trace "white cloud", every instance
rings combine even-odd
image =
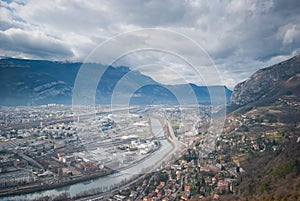
[[[286,44],[299,43],[300,39],[300,30],[298,26],[294,25],[292,27],[287,30],[285,34],[283,39],[283,43]]]
[[[84,60],[95,47],[104,41],[121,33],[143,28],[162,28],[178,32],[185,35],[198,43],[210,55],[220,71],[224,83],[232,87],[238,82],[246,78],[259,68],[265,67],[273,61],[283,59],[299,50],[300,44],[300,12],[300,4],[298,0],[268,0],[264,1],[253,0],[209,1],[201,0],[167,1],[151,0],[144,1],[134,0],[124,1],[114,0],[66,1],[56,0],[50,2],[29,0],[27,1],[14,1],[10,3],[0,0],[0,36],[1,44],[0,49],[2,56],[8,56],[32,58],[62,60]],[[196,83],[202,83],[192,77],[188,67],[169,59],[165,56],[154,56],[160,66],[170,67],[180,75],[184,75],[190,81]],[[160,42],[180,49],[186,55],[197,57],[191,48],[181,41],[167,39],[162,37]],[[137,66],[151,63],[151,55],[144,54],[136,57],[128,57],[122,60],[124,64]],[[153,77],[166,83],[175,83],[179,81],[176,76],[167,76],[162,74],[168,69],[161,69],[161,73],[149,72]],[[140,43],[147,42],[147,37],[133,37],[122,45],[129,46],[133,43]],[[107,53],[115,51],[111,48]]]

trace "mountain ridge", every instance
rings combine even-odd
[[[72,104],[72,92],[77,74],[82,64],[79,62],[65,62],[38,60],[31,60],[11,58],[0,59],[0,85],[2,86],[0,92],[0,105],[36,105],[52,103],[65,104]],[[210,104],[210,88],[222,89],[226,95],[226,100],[228,104],[232,92],[225,86],[198,86],[193,84],[171,85],[164,85],[155,81],[150,77],[143,74],[137,71],[132,71],[129,67],[123,66],[114,67],[109,66],[100,80],[98,84],[96,95],[96,104],[110,104],[113,92],[119,81],[123,79],[122,87],[125,89],[120,92],[126,92],[126,87],[132,89],[133,86],[142,86],[135,91],[131,100],[131,104],[178,104],[179,102],[174,95],[171,90],[182,91],[191,94],[195,93],[196,102],[202,104]],[[89,63],[84,65],[92,70],[96,68],[106,68],[104,65]],[[192,96],[183,96],[181,103],[188,104],[193,103]],[[189,87],[188,91],[182,89]],[[147,83],[146,87],[141,85]]]
[[[238,84],[234,87],[233,92],[231,98],[231,105],[242,106],[255,101],[267,95],[272,89],[277,87],[285,81],[286,81],[293,76],[300,72],[300,54],[299,54],[287,60],[271,66],[266,68],[261,69],[257,71],[246,80]]]

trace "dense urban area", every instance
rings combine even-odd
[[[199,134],[199,128],[201,124],[208,121],[210,117],[211,108],[207,106],[199,106],[175,107],[157,106],[124,108],[120,107],[113,110],[108,106],[100,106],[91,112],[91,108],[86,106],[76,106],[80,114],[74,115],[74,107],[54,104],[40,106],[8,107],[1,107],[0,115],[1,139],[1,169],[0,192],[1,196],[32,192],[38,190],[49,189],[89,180],[124,170],[141,162],[161,148],[161,140],[172,142],[172,150],[154,167],[143,168],[141,173],[146,173],[154,168],[173,167],[169,165],[179,158],[174,155],[193,145],[194,137]],[[183,185],[181,168],[177,164],[175,180]],[[111,185],[100,189],[100,191],[111,190],[117,185]],[[79,197],[91,193],[91,189],[75,196]],[[161,124],[163,129],[151,124],[151,121],[157,121],[156,124]],[[218,165],[205,160],[202,164]],[[192,161],[179,161],[186,166]],[[194,148],[193,154],[202,154]],[[192,163],[197,166],[198,161]]]
[[[263,119],[249,108],[244,108],[236,111],[226,118],[223,134],[214,133],[207,130],[213,113],[220,109],[209,106],[154,106],[118,107],[113,109],[109,106],[101,106],[94,108],[83,106],[76,106],[79,113],[74,114],[74,108],[64,105],[50,104],[41,106],[7,107],[1,107],[0,116],[1,135],[0,176],[0,195],[4,197],[41,191],[45,191],[79,183],[88,184],[91,180],[113,175],[121,180],[116,183],[94,186],[72,194],[66,191],[54,196],[44,195],[34,198],[38,200],[65,199],[98,200],[108,199],[113,200],[168,200],[217,199],[221,196],[239,193],[240,176],[246,171],[239,164],[245,160],[247,155],[261,153],[268,151],[277,152],[283,149],[282,145],[285,140],[300,141],[295,132],[287,132],[281,129],[276,129],[281,125],[277,121],[276,116],[269,115]],[[249,131],[257,126],[275,127],[274,131],[267,130],[253,136]],[[154,154],[160,151],[165,151],[157,154],[164,155],[151,165],[152,158],[158,158]],[[296,102],[289,104],[285,103],[286,107],[298,107]],[[210,138],[215,141],[214,145],[209,146],[207,142]],[[139,170],[132,171],[138,164],[142,164]],[[261,107],[260,110],[271,110],[271,107]],[[164,150],[165,145],[171,148]],[[283,102],[279,98],[278,103]]]

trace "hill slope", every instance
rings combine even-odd
[[[253,139],[262,143],[259,151],[251,150],[245,151],[242,144],[232,148],[231,157],[240,158],[240,165],[246,172],[240,175],[236,182],[236,191],[234,196],[223,196],[222,200],[300,200],[300,97],[300,54],[290,59],[265,69],[260,70],[255,73],[247,80],[241,83],[236,86],[232,95],[232,104],[239,107],[239,108],[228,115],[224,129],[224,133],[235,138],[240,135],[240,138]]]

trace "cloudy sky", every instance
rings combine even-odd
[[[0,0],[0,57],[10,57],[70,61],[84,61],[93,50],[107,40],[123,33],[149,28],[169,30],[182,35],[195,42],[210,57],[218,71],[224,84],[231,88],[237,83],[245,79],[257,69],[271,65],[289,58],[300,52],[300,0],[233,0],[229,1],[183,0],[118,0],[81,0],[65,1],[61,0],[45,1],[40,0],[8,1]],[[140,70],[158,81],[168,84],[191,82],[198,84],[204,84],[179,57],[166,53],[154,51],[145,51],[131,54],[117,61],[115,65],[127,65]],[[189,56],[197,57],[196,52],[183,42],[172,37],[162,38],[161,43],[165,43],[185,50],[182,57]],[[141,43],[146,42],[132,37],[122,44],[128,46],[134,43]]]

